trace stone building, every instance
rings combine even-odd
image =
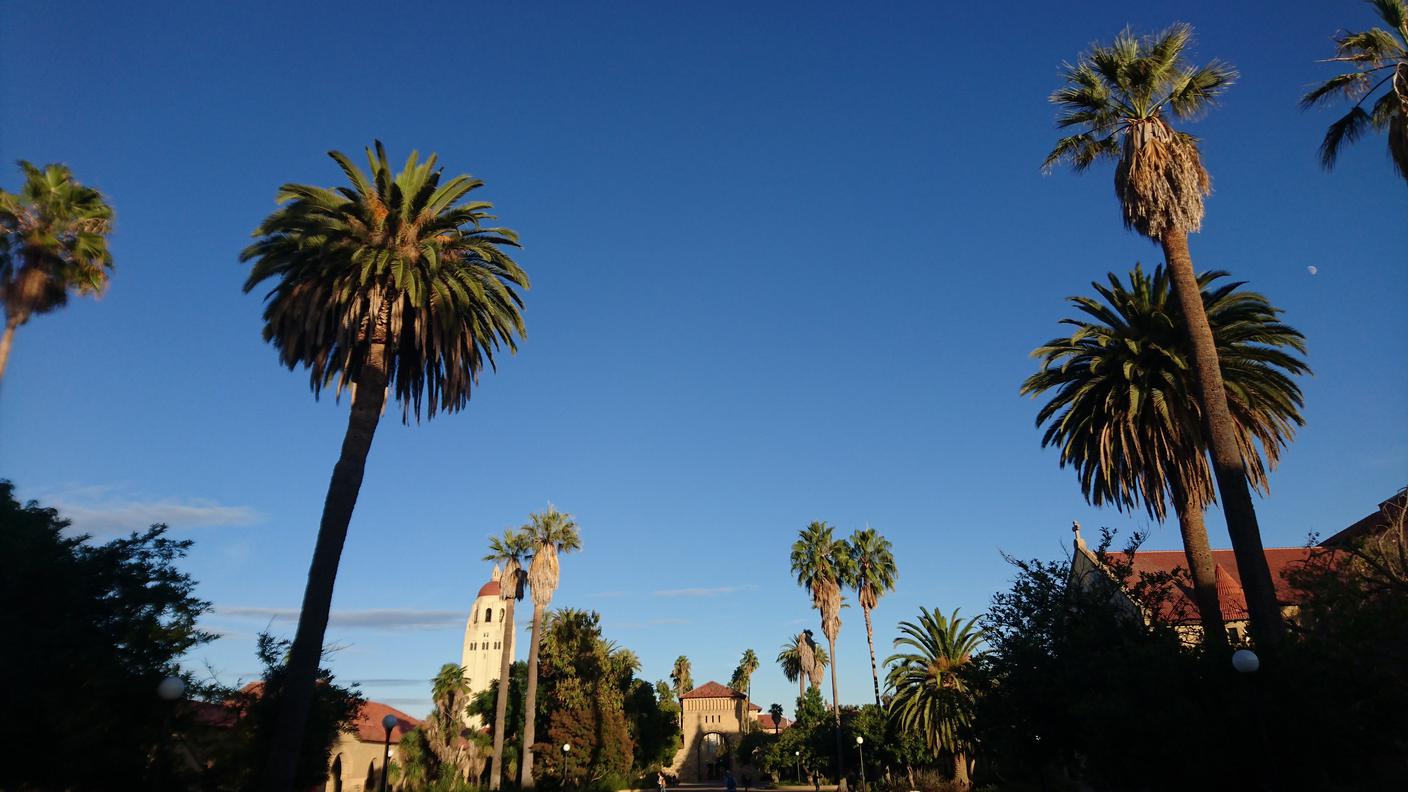
[[[502,574],[497,564],[492,571],[491,579],[480,588],[471,607],[466,624],[461,659],[471,696],[488,688],[500,675],[503,642],[514,637],[513,625],[505,625],[506,608],[501,596],[500,582]],[[482,728],[479,717],[470,715],[466,720],[472,728]],[[510,663],[517,648],[510,645]]]
[[[682,695],[682,745],[670,770],[682,782],[707,780],[721,777],[725,769],[738,771],[736,750],[745,731],[755,728],[761,708],[748,702],[743,694],[716,682],[710,681]]]
[[[386,750],[386,733],[382,721],[389,714],[397,720],[390,736],[390,755],[393,763],[397,761],[398,742],[405,733],[419,726],[420,721],[384,703],[369,700],[365,703],[353,729],[340,735],[331,753],[329,775],[324,786],[325,792],[371,792],[378,787],[380,776],[384,771],[384,761]]]

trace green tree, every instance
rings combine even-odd
[[[468,707],[469,714],[480,717],[481,722],[495,724],[493,728],[498,729],[497,718],[498,704],[501,694],[505,702],[502,730],[505,738],[502,744],[502,767],[510,779],[515,778],[521,757],[518,742],[512,735],[521,735],[524,727],[524,703],[527,681],[527,661],[514,661],[508,674],[509,682],[506,694],[501,693],[502,688],[496,681],[487,688],[474,695]]]
[[[959,619],[957,609],[947,618],[940,612],[921,608],[918,622],[901,621],[899,625],[900,637],[893,641],[897,652],[885,660],[890,668],[886,686],[894,693],[889,708],[890,716],[902,729],[919,733],[937,758],[944,751],[952,755],[954,782],[966,786],[969,782],[968,757],[971,753],[972,692],[967,671],[983,642],[983,632],[975,619]]]
[[[791,550],[791,569],[799,584],[810,592],[813,605],[821,614],[821,624],[828,641],[830,657],[835,657],[835,643],[841,626],[840,611],[843,605],[842,586],[849,585],[854,578],[854,569],[850,549],[846,542],[833,538],[832,527],[823,522],[811,522],[799,535]],[[836,664],[832,662],[831,671],[833,714],[838,728],[836,732],[836,750],[838,778],[844,778],[845,772],[840,729],[840,715]]]
[[[894,589],[897,578],[897,569],[890,542],[868,526],[863,530],[854,531],[849,543],[855,575],[852,582],[864,615],[872,672],[873,690],[877,707],[881,702],[871,613],[878,603],[880,597]]]
[[[112,226],[113,210],[98,191],[78,183],[67,166],[51,163],[41,169],[24,160],[18,163],[26,178],[18,194],[0,190],[0,296],[5,312],[5,327],[0,339],[0,381],[3,378],[16,329],[35,315],[51,312],[66,305],[71,291],[83,295],[102,293],[114,263],[106,241]]]
[[[571,515],[561,513],[550,504],[544,512],[530,514],[530,522],[521,528],[529,540],[532,556],[527,578],[534,604],[530,653],[528,663],[528,683],[525,707],[525,723],[522,743],[521,786],[530,789],[534,787],[533,769],[539,654],[543,617],[560,580],[559,554],[579,550],[581,545],[577,526]]]
[[[1334,167],[1343,143],[1355,141],[1371,128],[1386,133],[1388,152],[1399,176],[1408,181],[1408,5],[1402,0],[1368,0],[1386,27],[1374,27],[1361,32],[1342,32],[1335,38],[1336,54],[1326,62],[1348,65],[1352,69],[1331,78],[1306,94],[1299,103],[1305,109],[1336,99],[1353,100],[1354,104],[1346,114],[1330,125],[1320,147],[1321,163],[1327,170]],[[1387,89],[1365,109],[1365,105],[1379,89],[1387,85]]]
[[[1065,85],[1049,97],[1060,110],[1059,127],[1078,131],[1059,140],[1042,167],[1047,170],[1066,161],[1079,173],[1103,158],[1116,160],[1115,185],[1125,225],[1162,246],[1193,353],[1191,360],[1215,478],[1257,642],[1270,650],[1283,635],[1282,616],[1264,550],[1243,459],[1218,362],[1216,346],[1203,307],[1188,244],[1188,234],[1199,231],[1211,182],[1202,162],[1195,138],[1172,127],[1169,116],[1190,120],[1208,111],[1236,77],[1235,69],[1217,60],[1195,67],[1184,56],[1193,35],[1190,25],[1177,24],[1154,36],[1138,37],[1125,29],[1108,45],[1096,44],[1064,69]]]
[[[773,721],[774,725],[774,733],[780,733],[781,724],[784,717],[784,709],[780,703],[772,703],[769,708],[769,714]]]
[[[499,790],[502,780],[504,742],[506,734],[505,723],[515,632],[515,605],[523,597],[527,577],[522,565],[531,550],[530,539],[522,530],[508,529],[502,535],[489,540],[490,552],[482,559],[504,565],[499,584],[501,597],[505,603],[503,636],[496,708],[493,717],[493,747],[491,772],[489,782],[489,790]]]
[[[11,637],[11,649],[0,654],[0,671],[8,681],[5,694],[11,716],[0,721],[0,733],[14,746],[24,746],[24,760],[0,763],[0,789],[87,789],[148,788],[160,782],[150,777],[148,758],[167,748],[164,725],[173,707],[156,696],[157,685],[166,677],[179,673],[178,660],[188,651],[215,638],[196,626],[209,604],[195,596],[195,581],[175,565],[188,552],[192,542],[169,539],[164,524],[101,544],[70,532],[70,523],[54,510],[31,501],[20,505],[9,480],[0,482],[0,594],[10,606],[0,610],[0,633]]]
[[[804,695],[809,681],[814,688],[818,685],[825,669],[829,664],[829,658],[825,649],[815,643],[809,629],[795,635],[780,648],[776,660],[788,681],[799,682],[799,696]]]
[[[341,552],[364,474],[367,455],[388,393],[402,405],[402,419],[464,408],[484,366],[502,346],[512,351],[524,330],[518,288],[528,288],[528,276],[503,250],[519,243],[511,230],[488,226],[490,203],[463,200],[483,183],[464,174],[443,182],[434,155],[421,165],[414,151],[400,172],[394,173],[379,140],[368,154],[370,177],[340,152],[329,153],[353,185],[334,189],[288,183],[279,189],[280,207],[255,230],[256,241],[242,252],[240,260],[253,263],[244,291],[272,280],[264,311],[264,338],[276,346],[284,366],[308,368],[315,398],[325,387],[350,388],[352,405],[342,449],[328,488],[289,665],[289,689],[265,773],[265,788],[279,792],[290,791],[299,742],[311,698]]]
[[[467,739],[471,735],[465,725],[470,692],[463,667],[452,663],[445,664],[431,681],[433,709],[422,728],[429,748],[436,758],[440,776],[466,780],[477,777],[475,770],[479,758],[475,745]]]
[[[1207,646],[1224,648],[1226,641],[1212,552],[1204,522],[1204,511],[1215,499],[1195,385],[1188,363],[1191,357],[1187,336],[1180,331],[1183,321],[1165,269],[1157,267],[1151,277],[1136,265],[1126,285],[1111,272],[1108,285],[1091,283],[1098,296],[1068,298],[1085,317],[1061,320],[1075,330],[1070,336],[1054,338],[1032,352],[1043,364],[1022,386],[1024,396],[1055,392],[1037,415],[1037,425],[1048,424],[1041,443],[1061,449],[1060,464],[1074,467],[1085,497],[1096,505],[1109,503],[1121,510],[1143,506],[1151,517],[1166,520],[1168,498],[1177,517]],[[1270,486],[1266,471],[1276,465],[1281,450],[1301,424],[1302,393],[1290,377],[1310,371],[1292,352],[1306,352],[1302,334],[1279,321],[1280,311],[1260,294],[1241,290],[1243,283],[1214,284],[1227,273],[1211,271],[1198,277],[1203,306],[1214,338],[1223,381],[1249,478],[1263,492]]]

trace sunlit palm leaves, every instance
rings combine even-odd
[[[413,151],[400,172],[394,172],[379,141],[367,154],[370,176],[339,151],[330,153],[353,185],[333,189],[288,183],[279,190],[280,207],[254,232],[258,240],[242,253],[242,260],[255,262],[244,288],[248,292],[270,278],[276,282],[266,298],[264,337],[278,348],[282,362],[290,368],[307,366],[315,395],[328,385],[340,389],[356,382],[371,350],[383,334],[389,391],[401,402],[404,421],[421,414],[423,398],[428,418],[439,410],[456,411],[467,403],[483,365],[494,366],[494,353],[502,347],[513,350],[524,329],[518,290],[528,286],[528,277],[503,248],[519,245],[512,230],[489,226],[491,203],[464,200],[484,183],[464,174],[443,182],[434,154],[422,164]]]
[[[1408,181],[1408,5],[1402,0],[1368,0],[1386,27],[1376,27],[1360,32],[1342,32],[1335,38],[1336,54],[1325,62],[1346,64],[1351,70],[1331,78],[1306,94],[1300,102],[1303,109],[1338,99],[1351,100],[1353,104],[1345,115],[1330,125],[1320,147],[1321,163],[1328,169],[1334,167],[1343,144],[1354,142],[1370,129],[1386,133],[1389,154],[1399,175]]]
[[[1109,45],[1094,44],[1072,64],[1063,64],[1064,85],[1049,97],[1059,110],[1057,126],[1075,132],[1060,139],[1042,164],[1046,172],[1064,161],[1080,172],[1102,159],[1117,161],[1115,184],[1126,226],[1157,240],[1166,230],[1197,231],[1203,218],[1203,198],[1210,190],[1210,180],[1198,154],[1196,139],[1169,126],[1168,116],[1192,120],[1207,110],[1236,77],[1235,69],[1217,60],[1195,67],[1184,58],[1192,37],[1192,27],[1179,23],[1154,36],[1138,37],[1126,28]]]
[[[1061,466],[1074,466],[1084,494],[1094,505],[1111,504],[1121,509],[1141,506],[1160,521],[1167,515],[1166,496],[1172,486],[1197,495],[1204,506],[1216,499],[1187,343],[1166,271],[1159,266],[1150,277],[1137,266],[1126,284],[1110,273],[1107,284],[1092,283],[1099,297],[1068,298],[1085,317],[1061,320],[1076,329],[1070,336],[1054,338],[1032,353],[1042,359],[1042,370],[1028,378],[1021,389],[1024,396],[1055,392],[1037,415],[1037,424],[1046,426],[1042,445],[1059,447]],[[1293,352],[1305,353],[1303,335],[1279,321],[1280,311],[1259,294],[1242,290],[1240,281],[1213,285],[1227,273],[1210,271],[1199,278],[1249,481],[1264,491],[1267,486],[1266,470],[1275,465],[1284,446],[1301,424],[1302,392],[1290,377],[1310,370]]]
[[[896,653],[887,658],[887,688],[893,695],[889,704],[888,714],[901,730],[921,736],[925,744],[936,756],[943,751],[959,754],[967,753],[967,730],[972,720],[972,694],[966,672],[982,644],[983,634],[975,619],[961,620],[956,609],[947,619],[942,613],[922,608],[918,622],[902,621],[899,625],[900,637],[893,642]]]
[[[854,574],[852,582],[862,609],[866,626],[867,640],[872,668],[873,691],[877,705],[881,704],[871,616],[871,612],[876,606],[880,597],[894,588],[897,577],[897,569],[890,542],[867,525],[865,529],[856,531],[850,539],[849,546]]]

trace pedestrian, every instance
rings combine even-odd
[[[751,776],[746,773],[743,776],[743,781],[745,792],[751,792]]]
[[[725,771],[725,778],[726,788],[727,792],[737,792],[737,782],[730,769]]]
[[[657,786],[658,792],[665,792],[666,788],[666,779],[663,773],[663,769],[657,773]]]

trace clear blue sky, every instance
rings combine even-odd
[[[1371,23],[1369,7],[1349,1],[1308,4],[1199,2],[1017,5],[913,3],[860,13],[856,4],[749,3],[447,4],[414,12],[354,3],[7,3],[0,25],[0,185],[17,186],[16,159],[66,162],[117,207],[112,290],[20,329],[0,402],[0,474],[101,534],[160,518],[197,543],[186,565],[219,610],[207,623],[227,636],[191,656],[231,678],[254,675],[253,633],[299,604],[323,496],[346,422],[346,404],[312,400],[304,374],[285,371],[260,336],[260,295],[244,295],[238,254],[283,182],[339,183],[328,149],[356,152],[379,136],[395,154],[437,151],[450,172],[472,172],[525,244],[519,259],[532,276],[526,343],[483,382],[468,411],[407,428],[388,416],[377,437],[341,567],[332,629],[337,674],[418,715],[428,710],[428,677],[458,654],[467,605],[486,576],[485,538],[551,502],[578,516],[586,549],[565,560],[557,605],[599,609],[608,635],[639,652],[648,678],[664,678],[675,655],[692,657],[697,680],[724,680],[748,646],[768,661],[755,679],[755,700],[790,705],[795,694],[770,661],[784,637],[817,620],[787,571],[788,544],[809,520],[828,520],[847,533],[869,522],[897,546],[900,586],[875,612],[880,651],[921,604],[977,614],[1011,576],[998,551],[1051,558],[1066,552],[1071,519],[1129,530],[1147,521],[1088,507],[1031,424],[1038,406],[1016,394],[1034,346],[1057,333],[1064,300],[1107,272],[1160,261],[1155,246],[1121,229],[1109,170],[1042,177],[1037,166],[1057,135],[1047,100],[1062,60],[1129,23],[1144,31],[1182,19],[1197,26],[1196,57],[1231,60],[1244,75],[1220,109],[1195,127],[1216,182],[1204,231],[1192,241],[1196,265],[1229,269],[1269,296],[1308,337],[1315,377],[1304,379],[1307,423],[1258,506],[1267,545],[1294,545],[1359,519],[1408,480],[1407,188],[1392,173],[1380,136],[1350,148],[1336,172],[1321,172],[1314,151],[1332,114],[1295,109],[1306,84],[1325,78],[1333,31]],[[861,612],[850,609],[840,639],[842,701],[864,702],[870,686]],[[1160,526],[1148,546],[1177,548],[1176,527]],[[1227,546],[1221,517],[1211,516],[1214,545]]]

